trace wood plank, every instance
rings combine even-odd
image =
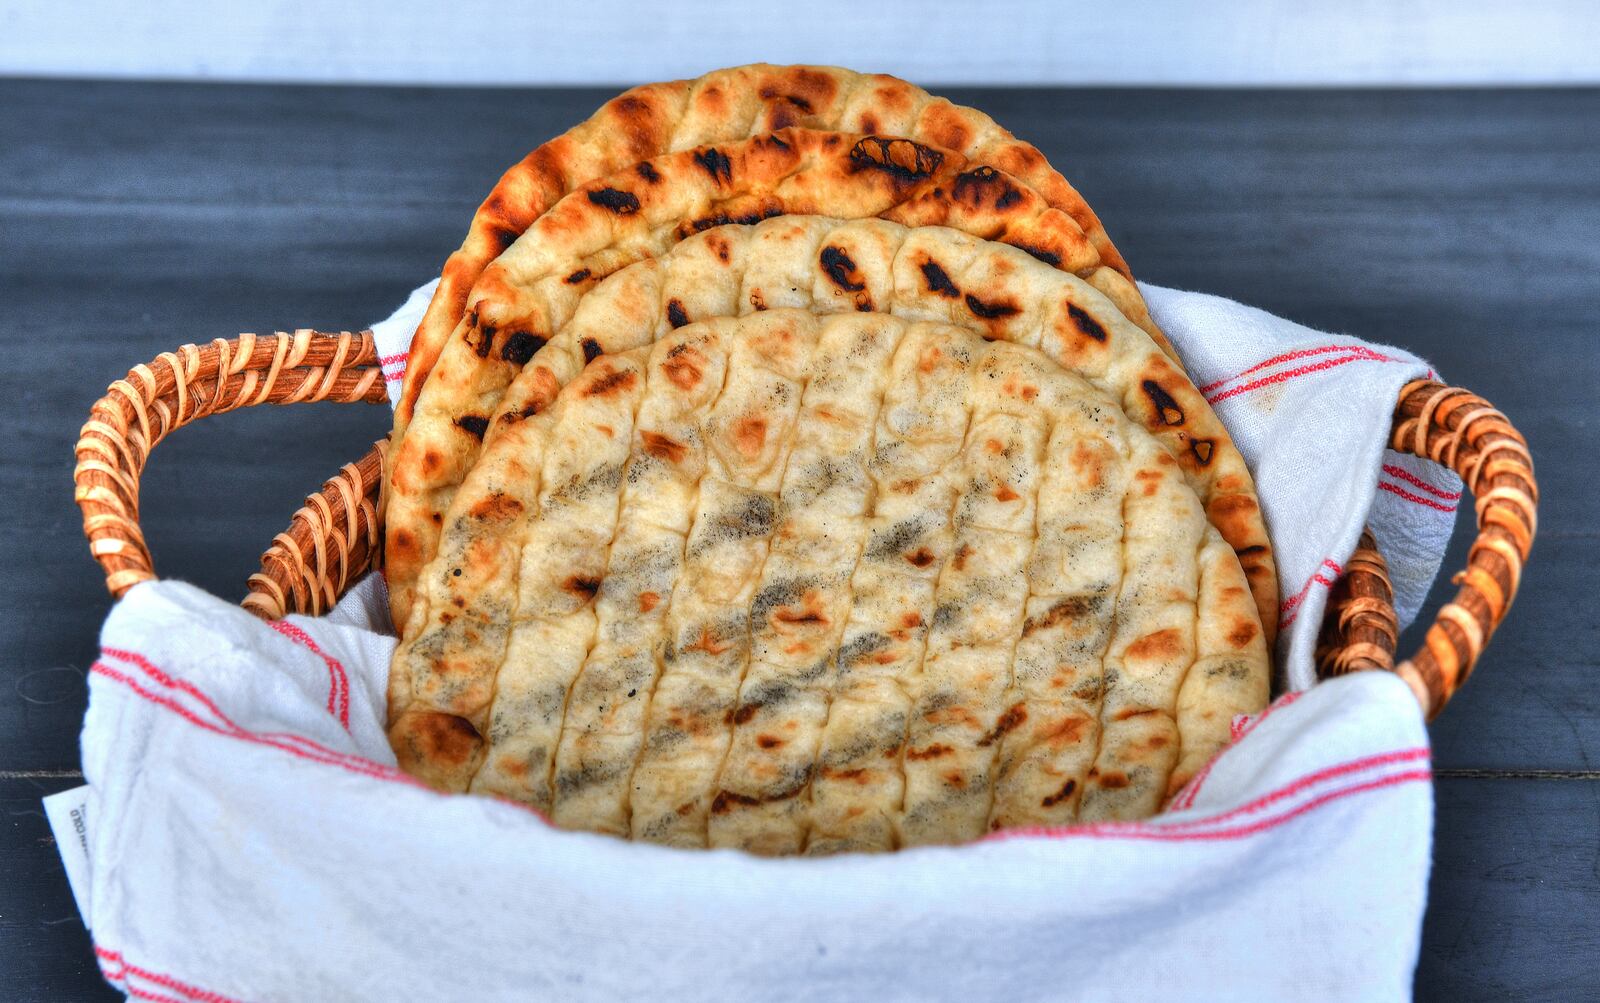
[[[546,91],[272,87],[0,79],[7,136],[27,136],[29,142],[0,144],[0,199],[55,201],[106,206],[208,205],[225,210],[259,206],[317,206],[331,224],[339,211],[355,205],[384,206],[408,213],[441,207],[447,214],[431,218],[448,223],[431,252],[445,255],[458,244],[473,211],[501,173],[541,141],[583,119],[615,91],[595,88]],[[418,238],[430,234],[426,223],[411,217]],[[248,248],[246,233],[233,234]]]
[[[1583,236],[1600,230],[1600,181],[1587,167],[1600,144],[1567,124],[1600,113],[1600,92],[1305,93],[972,91],[960,94],[1038,142],[1094,200],[1141,274],[1153,280],[1230,294],[1314,325],[1407,345],[1502,405],[1529,431],[1545,489],[1542,533],[1564,543],[1537,549],[1518,608],[1483,672],[1436,728],[1441,765],[1583,768],[1596,738],[1559,720],[1563,712],[1592,715],[1594,646],[1569,643],[1588,620],[1571,615],[1597,510],[1578,464],[1553,462],[1575,449],[1588,390],[1600,379],[1600,351],[1586,325],[1600,312],[1600,290],[1588,280],[1600,251]],[[0,147],[0,207],[8,222],[0,269],[11,309],[0,338],[13,349],[0,414],[17,433],[0,443],[0,459],[16,472],[3,501],[19,518],[15,565],[40,570],[0,584],[0,595],[30,614],[13,646],[32,685],[87,666],[93,629],[106,608],[78,548],[75,512],[49,491],[89,402],[121,370],[179,342],[280,325],[361,326],[385,312],[450,249],[488,181],[532,141],[581,116],[599,93],[141,86],[10,81],[0,85],[10,132],[37,140]],[[382,430],[381,415],[331,407],[317,420],[306,411],[225,416],[164,443],[147,477],[147,526],[163,570],[231,597],[301,496]],[[7,691],[0,701],[0,764],[17,769],[71,764],[81,695],[44,706]],[[1534,645],[1537,670],[1501,668],[1499,659]],[[1503,365],[1507,337],[1542,345]],[[71,345],[70,354],[29,349],[21,345]]]
[[[1592,576],[1600,561],[1600,538],[1553,538],[1536,544],[1516,605],[1471,678],[1431,727],[1437,767],[1488,770],[1593,770],[1600,767],[1600,695],[1594,682],[1600,670],[1600,618],[1596,618]],[[1455,589],[1443,581],[1436,586],[1420,620],[1401,640],[1406,653],[1420,647],[1425,624]],[[1469,537],[1459,528],[1445,567],[1464,568]],[[1546,485],[1544,498],[1555,493]]]
[[[83,927],[38,798],[79,784],[78,780],[0,779],[0,999],[22,1003],[34,1001],[107,1001],[124,999],[101,979],[88,931]]]
[[[1439,861],[1419,986],[1463,992],[1474,984],[1557,996],[1600,987],[1576,948],[1600,885],[1594,866],[1595,782],[1528,779],[1539,772],[1592,772],[1600,763],[1600,709],[1592,682],[1600,653],[1588,574],[1600,561],[1600,514],[1583,457],[1600,377],[1599,291],[1600,139],[1582,125],[1600,118],[1600,91],[1303,92],[999,91],[958,92],[1041,146],[1097,206],[1139,274],[1152,281],[1232,295],[1315,326],[1407,346],[1502,406],[1531,437],[1543,489],[1540,538],[1513,616],[1473,679],[1433,730],[1441,770],[1521,771],[1523,780],[1441,779]],[[533,143],[588,113],[600,92],[442,91],[0,82],[0,135],[28,138],[0,144],[0,425],[0,508],[11,520],[0,553],[14,573],[0,578],[0,640],[9,656],[0,672],[0,797],[21,798],[0,850],[0,972],[21,971],[0,998],[75,998],[74,971],[96,984],[82,935],[45,935],[27,925],[60,915],[66,888],[19,783],[70,786],[75,768],[86,670],[107,604],[70,503],[70,447],[91,400],[129,366],[183,341],[284,326],[358,327],[378,318],[439,266],[494,177]],[[203,422],[162,445],[146,476],[145,525],[162,571],[231,598],[303,495],[385,430],[380,408],[322,406],[249,411]],[[1446,568],[1462,565],[1467,537],[1460,530]]]
[[[0,687],[0,769],[46,769],[76,765],[76,735],[85,700],[81,677],[95,656],[98,625],[110,606],[97,567],[88,557],[71,491],[72,444],[93,400],[130,366],[184,342],[300,324],[355,327],[387,311],[408,288],[419,263],[391,265],[361,242],[385,230],[382,212],[341,240],[331,226],[316,238],[312,212],[303,209],[257,221],[249,247],[229,241],[195,241],[183,219],[161,212],[108,229],[102,213],[15,213],[5,223],[8,239],[0,249],[0,276],[21,275],[22,294],[12,298],[2,338],[10,361],[0,380],[0,418],[13,433],[0,438],[0,462],[8,473],[0,493],[11,527],[3,547],[12,567],[28,570],[0,579],[0,605],[16,613],[2,627],[11,685]],[[260,553],[308,493],[342,464],[361,455],[389,425],[383,408],[325,404],[249,410],[201,421],[159,445],[143,477],[142,522],[161,574],[190,580],[220,596],[239,597]],[[329,262],[342,260],[361,281],[343,289]],[[117,268],[107,269],[78,252],[97,243]]]
[[[1593,999],[1600,988],[1594,962],[1600,955],[1600,929],[1595,922],[1595,902],[1600,899],[1600,781],[1438,779],[1435,784],[1436,808],[1434,867],[1416,985],[1418,999],[1448,1001],[1488,999]]]

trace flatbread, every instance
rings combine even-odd
[[[416,414],[392,452],[386,524],[386,572],[397,623],[407,615],[413,578],[430,556],[436,527],[427,520],[439,513],[477,452],[476,428],[458,423],[462,415],[486,413],[529,354],[564,323],[586,291],[607,274],[643,258],[661,254],[683,237],[716,225],[804,212],[856,219],[879,215],[911,225],[950,225],[981,237],[1010,243],[1107,291],[1126,315],[1144,309],[1133,284],[1102,262],[1098,251],[1071,217],[1004,171],[965,160],[960,154],[902,140],[791,128],[737,143],[697,148],[630,166],[619,174],[592,180],[556,205],[483,272],[472,294],[472,307],[443,349],[417,404]]]
[[[1149,816],[1226,743],[1233,715],[1259,710],[1268,699],[1268,649],[1240,564],[1207,518],[1177,459],[1111,398],[1036,350],[943,323],[911,322],[888,314],[780,308],[686,325],[648,346],[595,358],[540,414],[505,427],[462,486],[391,671],[401,691],[389,734],[402,766],[440,789],[492,794],[534,805],[560,825],[682,846],[728,846],[766,854],[823,853],[966,841],[998,828]]]
[[[424,397],[430,412],[414,424],[391,479],[389,569],[397,625],[406,625],[416,572],[432,556],[455,485],[485,439],[539,411],[594,355],[632,350],[692,321],[789,306],[823,312],[881,311],[905,318],[949,322],[991,338],[1035,346],[1117,399],[1128,415],[1154,433],[1180,462],[1212,522],[1240,557],[1271,645],[1275,632],[1278,597],[1275,561],[1250,474],[1224,426],[1185,373],[1098,290],[1016,248],[941,227],[909,228],[883,220],[789,216],[750,225],[721,225],[685,240],[660,257],[633,265],[600,282],[571,309],[571,320],[534,352],[506,389],[475,395],[470,384],[448,396],[444,364]],[[495,345],[556,313],[555,304],[569,302],[560,281],[510,287],[494,302]],[[516,368],[502,364],[500,380]]]
[[[560,198],[590,180],[669,152],[748,138],[793,126],[900,136],[952,151],[1012,173],[1078,222],[1104,263],[1131,281],[1131,274],[1090,207],[1034,146],[1016,140],[984,113],[948,102],[894,77],[822,66],[776,66],[758,64],[718,70],[697,79],[650,84],[632,88],[603,105],[593,117],[538,148],[505,173],[477,211],[463,245],[446,262],[439,285],[411,345],[406,374],[396,412],[395,441],[401,439],[418,396],[448,338],[466,312],[468,294],[484,268]]]

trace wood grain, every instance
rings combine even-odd
[[[0,779],[0,901],[0,997],[8,1001],[108,1001],[125,999],[101,979],[89,935],[82,925],[39,798],[81,784],[79,779]]]
[[[1300,92],[967,90],[953,93],[1039,145],[1093,203],[1142,278],[1242,299],[1314,326],[1406,346],[1505,410],[1531,441],[1542,487],[1540,536],[1517,606],[1474,675],[1432,730],[1441,771],[1435,878],[1417,986],[1425,999],[1520,994],[1573,998],[1600,993],[1591,931],[1600,927],[1595,841],[1600,769],[1600,627],[1588,578],[1600,560],[1600,511],[1583,451],[1592,436],[1600,374],[1600,178],[1599,91]],[[77,924],[43,925],[74,911],[35,801],[37,789],[73,786],[86,671],[108,601],[81,538],[71,495],[71,445],[90,403],[131,364],[187,341],[298,326],[356,329],[386,314],[456,246],[476,204],[506,164],[591,111],[605,91],[446,91],[0,81],[0,424],[0,507],[10,522],[1,538],[0,637],[8,656],[0,670],[0,795],[9,810],[0,851],[0,999],[106,999]],[[260,551],[308,492],[387,428],[379,408],[320,406],[247,411],[202,422],[164,444],[145,477],[143,520],[160,572],[237,599]],[[1445,566],[1463,566],[1466,519]],[[1424,616],[1452,591],[1442,582]]]
[[[1600,781],[1584,781],[1439,778],[1435,783],[1436,812],[1435,861],[1416,984],[1418,998],[1444,1001],[1501,999],[1574,1000],[1596,998],[1595,958],[1600,955],[1600,928],[1596,924],[1596,891],[1600,861],[1595,832],[1600,828]]]

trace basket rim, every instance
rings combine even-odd
[[[1425,379],[1404,386],[1394,411],[1389,447],[1445,465],[1462,476],[1474,497],[1479,533],[1469,552],[1468,567],[1452,579],[1461,588],[1429,628],[1423,650],[1396,665],[1394,659],[1399,632],[1387,566],[1371,532],[1363,534],[1331,596],[1314,655],[1321,676],[1390,668],[1407,681],[1427,715],[1436,715],[1464,681],[1511,605],[1536,532],[1537,486],[1526,441],[1505,416],[1472,392]],[[301,329],[260,338],[253,334],[182,347],[132,369],[94,405],[76,446],[75,499],[83,512],[85,535],[114,597],[156,574],[138,522],[138,479],[150,452],[170,432],[199,418],[248,406],[319,401],[388,403],[387,389],[371,331],[326,333]],[[261,569],[249,579],[245,608],[268,620],[293,612],[317,614],[331,607],[364,571],[380,567],[386,438],[311,494],[261,558]]]

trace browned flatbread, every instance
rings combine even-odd
[[[1185,373],[1093,286],[1012,247],[941,227],[908,228],[879,219],[842,220],[796,216],[714,228],[678,244],[662,257],[633,265],[599,283],[570,310],[571,320],[548,339],[502,390],[515,367],[500,363],[504,375],[489,385],[479,368],[452,395],[444,362],[427,392],[422,409],[405,445],[413,450],[395,465],[389,513],[410,512],[411,544],[432,553],[455,487],[448,479],[411,480],[432,470],[465,469],[484,438],[541,409],[595,355],[631,350],[691,321],[789,306],[833,313],[871,309],[909,318],[946,321],[986,336],[1039,347],[1119,400],[1125,412],[1156,434],[1182,465],[1212,521],[1244,566],[1271,644],[1278,596],[1275,564],[1251,476],[1224,427]],[[569,294],[563,281],[508,286],[492,306],[496,342],[547,321]]]
[[[1124,315],[1139,316],[1144,307],[1132,282],[1102,263],[1099,252],[1073,219],[1023,183],[990,165],[972,164],[959,154],[904,140],[787,128],[771,135],[667,155],[587,183],[544,215],[481,275],[472,295],[472,308],[449,340],[417,402],[416,413],[392,452],[386,516],[386,573],[396,622],[407,616],[415,575],[432,555],[439,514],[477,453],[480,428],[462,418],[489,413],[521,364],[570,317],[582,295],[607,273],[645,257],[660,254],[688,234],[729,222],[751,222],[787,213],[814,213],[846,218],[881,216],[911,225],[947,225],[1019,247],[1045,263],[1081,276],[1111,297]],[[539,310],[528,309],[530,291],[537,296]]]
[[[653,344],[595,358],[539,415],[506,425],[472,471],[446,518],[444,541],[395,656],[391,738],[402,766],[438,787],[510,797],[548,811],[557,824],[682,846],[727,846],[765,854],[830,853],[971,840],[994,828],[1149,816],[1228,740],[1230,719],[1267,701],[1268,653],[1244,575],[1171,453],[1102,392],[1036,350],[952,326],[851,309],[827,314],[782,307],[682,326]]]
[[[776,66],[757,64],[714,71],[698,79],[639,85],[606,103],[593,117],[538,148],[505,173],[477,211],[462,247],[447,260],[439,285],[413,340],[396,415],[396,441],[403,435],[417,397],[448,337],[465,313],[469,293],[484,268],[560,198],[586,182],[672,151],[743,139],[793,126],[903,136],[1009,171],[1077,221],[1105,264],[1131,280],[1131,274],[1090,207],[1033,146],[1015,139],[981,112],[953,104],[895,77],[822,66]]]

